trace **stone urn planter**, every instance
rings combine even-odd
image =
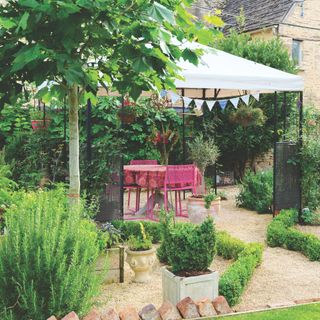
[[[221,198],[219,197],[212,201],[209,209],[205,209],[205,204],[204,197],[198,197],[191,196],[187,198],[187,208],[189,220],[193,223],[198,224],[202,223],[206,218],[206,217],[210,216],[214,218],[215,216],[216,215],[220,213],[221,203]]]
[[[141,283],[145,283],[150,281],[151,280],[151,276],[150,276],[152,269],[152,267],[156,259],[156,252],[155,248],[152,248],[148,250],[139,251],[135,251],[128,249],[126,250],[127,256],[126,260],[135,274],[135,276],[133,282]]]
[[[98,274],[102,276],[102,280],[104,284],[117,283],[124,283],[124,246],[118,246],[116,247],[109,248],[98,257],[96,264],[96,269],[95,269]]]
[[[162,267],[162,279],[163,301],[168,301],[175,305],[183,299],[187,297],[191,297],[195,301],[207,298],[211,300],[215,299],[218,295],[218,290],[219,276],[217,271],[208,270],[209,272],[205,274],[195,276],[185,277],[178,276],[172,273],[168,267]]]

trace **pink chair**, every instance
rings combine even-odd
[[[128,208],[130,208],[131,192],[131,191],[135,191],[136,193],[136,200],[135,211],[138,211],[140,208],[140,201],[141,189],[139,186],[135,185],[125,185],[124,188],[128,190]],[[131,160],[130,163],[130,165],[157,165],[159,161],[155,160]],[[149,199],[149,189],[147,189],[147,199]]]
[[[168,211],[168,191],[175,191],[175,212],[177,216],[186,216],[188,215],[183,215],[182,208],[181,195],[181,191],[190,190],[194,193],[196,192],[196,168],[194,164],[188,165],[169,165],[167,166],[165,179],[163,191],[164,191],[164,197],[165,207]]]

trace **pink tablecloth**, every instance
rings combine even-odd
[[[164,185],[165,176],[166,172],[166,166],[160,165],[125,165],[124,168],[124,185],[137,185],[143,188],[158,189],[162,188]],[[196,180],[197,184],[201,184],[202,179],[200,173],[198,169],[196,169]]]

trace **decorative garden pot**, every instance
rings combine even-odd
[[[152,269],[152,267],[156,259],[155,248],[151,248],[153,249],[142,251],[134,251],[127,249],[126,251],[127,255],[127,259],[126,260],[135,274],[135,276],[133,282],[144,283],[145,283],[151,280],[151,276],[150,276]]]
[[[103,253],[98,257],[96,265],[96,271],[102,278],[103,283],[109,284],[112,283],[124,283],[124,246],[119,246],[117,247],[109,248]]]
[[[162,267],[162,279],[163,301],[169,301],[175,306],[178,302],[187,297],[191,297],[195,301],[200,300],[204,298],[208,298],[211,300],[215,299],[218,295],[218,290],[219,276],[217,271],[207,270],[211,272],[206,274],[195,276],[188,277],[184,277],[178,276],[172,273],[167,267]]]
[[[211,202],[211,205],[209,209],[205,209],[205,204],[204,197],[198,198],[200,197],[195,197],[191,196],[187,198],[187,207],[189,220],[193,223],[198,224],[202,223],[206,218],[206,217],[210,216],[214,218],[215,215],[220,213],[221,203],[221,198],[219,197],[215,200]]]
[[[46,129],[47,129],[50,124],[51,120],[52,119],[47,119],[45,120],[31,120],[31,125],[33,130]]]

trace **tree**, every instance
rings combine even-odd
[[[100,84],[108,90],[116,90],[122,94],[128,94],[135,100],[143,90],[157,90],[174,87],[174,79],[179,77],[179,70],[174,61],[183,58],[197,65],[201,50],[182,49],[177,41],[197,41],[208,45],[219,32],[212,28],[206,28],[185,10],[193,2],[189,0],[161,0],[157,2],[150,0],[97,0],[93,1],[85,0],[12,0],[0,8],[0,98],[2,103],[14,101],[27,85],[32,83],[38,86],[47,81],[47,85],[37,94],[45,101],[54,96],[63,99],[66,95],[69,106],[69,171],[70,185],[69,196],[73,199],[78,199],[80,191],[78,107],[89,98],[93,100]]]

